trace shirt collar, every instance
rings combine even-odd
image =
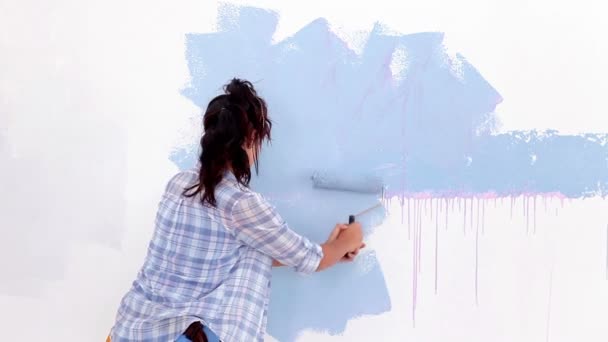
[[[223,177],[225,179],[229,181],[236,182],[237,182],[237,180],[234,174],[230,171],[225,171]]]
[[[227,170],[228,171],[224,171],[223,175],[223,179],[232,183],[237,184],[238,184],[236,177],[231,171]],[[201,166],[200,160],[196,166],[197,171],[200,172]]]

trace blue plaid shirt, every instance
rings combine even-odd
[[[198,169],[178,173],[170,180],[161,199],[157,213],[155,229],[144,264],[130,290],[122,299],[111,334],[112,342],[141,341],[174,341],[193,321],[201,321],[226,342],[241,341],[263,341],[266,329],[272,262],[275,259],[301,273],[311,273],[316,270],[323,256],[321,247],[291,230],[271,205],[258,194],[240,186],[231,172],[227,173],[216,189],[217,208],[202,205],[198,196],[187,198],[182,195],[183,189],[198,182]]]

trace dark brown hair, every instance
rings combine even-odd
[[[257,93],[251,82],[235,78],[224,86],[224,94],[218,96],[210,101],[205,112],[203,120],[204,132],[200,142],[202,150],[199,159],[201,165],[198,182],[184,190],[184,195],[188,197],[201,196],[201,203],[216,206],[215,189],[222,179],[225,172],[231,170],[239,184],[247,187],[251,179],[251,167],[248,156],[243,146],[254,146],[254,159],[256,174],[258,170],[258,156],[262,142],[272,140],[270,135],[272,124],[267,115],[267,107],[265,102]]]

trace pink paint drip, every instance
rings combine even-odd
[[[404,196],[402,195],[400,199],[401,209],[401,224],[404,224]],[[409,197],[408,199],[408,204],[409,202]]]
[[[459,209],[463,210],[463,231],[466,237],[467,224],[470,224],[470,228],[475,230],[475,271],[474,278],[475,304],[479,306],[479,241],[480,226],[482,236],[485,232],[485,200],[493,199],[496,206],[498,196],[493,193],[488,193],[479,195],[433,197],[431,193],[413,193],[408,195],[408,239],[412,240],[412,320],[414,328],[416,324],[416,311],[418,303],[418,281],[422,271],[421,263],[422,257],[422,239],[423,219],[430,215],[431,223],[434,215],[435,223],[434,277],[434,292],[438,294],[439,264],[439,217],[444,207],[442,200],[445,201],[445,228],[447,231],[449,224],[449,208],[453,210],[457,200]],[[526,232],[529,232],[530,210],[532,205],[533,214],[534,234],[536,230],[536,224],[537,194],[522,194],[522,209],[526,222]],[[565,195],[542,194],[544,204],[547,208],[547,198],[559,197],[563,208]],[[608,281],[608,225],[606,231],[606,277]],[[511,195],[511,218],[516,199]],[[477,211],[476,218],[474,205],[477,197]],[[534,196],[531,204],[529,197]],[[501,203],[505,197],[500,197]],[[406,201],[401,201],[403,207]],[[467,204],[470,197],[471,204]],[[413,199],[413,208],[410,206]],[[467,223],[467,214],[470,218]],[[410,238],[413,233],[413,239]]]
[[[470,227],[471,231],[473,231],[474,223],[473,224],[474,216],[474,197],[471,197],[470,214]]]
[[[536,234],[536,218],[537,202],[537,198],[538,197],[534,196],[533,201],[533,233]]]
[[[447,232],[448,229],[448,211],[449,213],[448,207],[449,203],[449,199],[446,198],[446,203],[445,220],[445,228]]]
[[[485,232],[485,202],[483,202],[482,205],[482,236]]]
[[[528,198],[524,196],[523,198],[524,208],[524,214],[526,221],[526,232],[528,235],[529,231],[529,200]]]
[[[410,209],[410,199],[409,197],[407,201],[408,221],[408,240],[411,240],[411,229],[410,220],[411,216]]]
[[[466,220],[467,216],[466,207],[466,197],[464,200],[464,221],[463,228],[463,232],[466,236]]]
[[[477,306],[478,304],[478,279],[479,259],[479,227],[478,225],[476,230],[475,245],[475,302]]]
[[[481,199],[478,199],[477,202],[477,230],[479,230],[480,223],[480,219],[481,209],[480,210],[481,204]]]
[[[416,317],[415,318],[417,299],[417,281],[416,262],[417,264],[415,248],[413,248],[413,259],[412,257],[413,262],[412,283],[412,317],[413,327],[415,327]],[[415,242],[412,244],[415,245]]]
[[[437,294],[438,282],[438,247],[439,241],[438,237],[439,231],[439,205],[440,201],[437,201],[437,207],[435,219],[436,226],[435,227],[435,285],[435,294]]]
[[[423,213],[419,212],[418,232],[418,273],[421,273],[421,266],[420,268],[421,260],[421,251],[422,233],[422,222],[423,224],[422,218],[422,214]],[[421,205],[420,209],[422,212],[423,207]]]
[[[417,270],[418,266],[418,254],[417,249],[418,245],[417,240],[417,229],[414,229],[414,237],[412,247],[413,254],[412,257],[413,262],[412,269],[412,287],[413,291],[412,296],[412,317],[413,325],[415,328],[416,317],[415,317],[417,301],[417,286],[418,274]],[[414,212],[416,215],[418,205],[416,200],[414,203]],[[414,227],[418,226],[417,225],[416,216],[414,218]]]

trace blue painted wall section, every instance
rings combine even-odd
[[[263,150],[260,162],[260,174],[252,180],[252,187],[269,198],[293,229],[317,241],[322,241],[336,222],[345,221],[348,215],[377,202],[378,196],[312,189],[310,177],[315,169],[333,169],[346,174],[358,173],[379,175],[384,179],[391,195],[406,195],[418,192],[447,197],[492,193],[497,196],[546,193],[560,193],[568,197],[605,195],[608,183],[608,134],[566,136],[553,132],[515,132],[494,134],[497,123],[493,112],[503,98],[462,55],[448,56],[443,43],[443,34],[434,32],[403,35],[386,34],[379,23],[374,27],[362,53],[356,54],[330,30],[325,19],[316,20],[277,44],[271,42],[278,20],[276,13],[256,8],[225,5],[220,9],[218,32],[187,35],[186,55],[192,80],[182,93],[203,110],[210,99],[221,91],[221,86],[234,76],[252,80],[269,105],[270,115],[274,122],[273,143]],[[382,271],[372,254],[358,261],[356,267],[342,266],[311,277],[300,277],[287,270],[279,270],[274,274],[268,331],[281,341],[293,341],[299,332],[308,328],[340,333],[349,319],[364,314],[378,314],[390,310],[391,305]],[[181,168],[192,167],[198,152],[196,145],[178,147],[170,158]],[[391,73],[390,64],[395,49],[406,50],[407,66],[397,78]],[[385,217],[382,211],[361,218],[368,234]]]

